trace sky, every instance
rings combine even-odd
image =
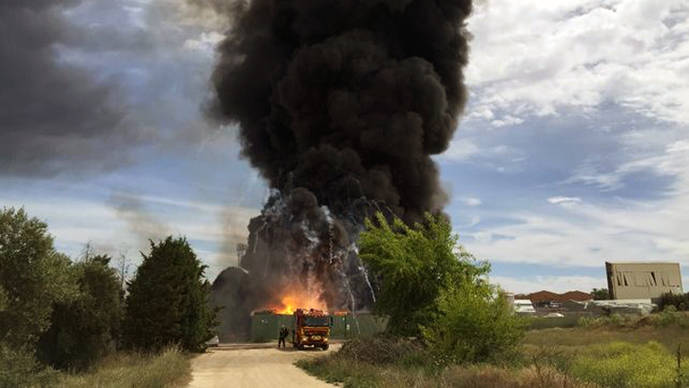
[[[433,158],[439,163],[442,182],[451,199],[447,209],[462,244],[477,257],[492,263],[491,280],[512,292],[585,290],[606,287],[604,261],[653,260],[681,262],[684,274],[689,274],[689,156],[689,0],[566,0],[550,2],[538,0],[489,0],[478,3],[467,27],[473,36],[466,79],[470,92],[468,105],[448,152]],[[186,236],[198,255],[208,266],[207,275],[212,280],[225,266],[237,264],[236,244],[246,239],[248,220],[258,214],[268,193],[265,183],[241,156],[235,128],[213,124],[206,117],[216,45],[226,28],[225,21],[209,10],[175,0],[37,0],[31,5],[0,5],[0,35],[10,37],[0,42],[0,84],[0,206],[24,207],[29,214],[47,222],[58,250],[78,258],[86,243],[115,256],[125,255],[135,266],[150,242],[170,234]]]

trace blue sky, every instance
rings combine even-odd
[[[437,157],[443,183],[452,198],[447,210],[465,248],[493,264],[492,280],[510,291],[525,292],[546,289],[561,291],[606,286],[603,261],[642,259],[677,261],[689,267],[689,124],[689,3],[685,0],[573,0],[552,2],[495,0],[480,3],[468,24],[473,37],[466,77],[472,96],[449,151]],[[211,279],[225,266],[236,263],[235,244],[246,238],[248,220],[258,212],[266,196],[266,185],[240,156],[234,128],[213,126],[203,116],[215,47],[227,25],[210,11],[198,11],[171,0],[93,0],[60,12],[65,21],[83,29],[80,38],[55,42],[55,60],[78,69],[96,80],[113,86],[113,96],[126,114],[122,121],[136,127],[136,136],[119,142],[118,129],[91,144],[68,150],[90,158],[52,158],[30,173],[14,168],[0,174],[0,205],[24,207],[30,214],[46,220],[60,250],[76,257],[86,242],[113,254],[123,253],[136,262],[139,250],[147,248],[146,237],[158,238],[170,233],[187,236],[201,258],[208,264]],[[37,152],[27,147],[21,153]]]

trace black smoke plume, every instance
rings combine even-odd
[[[438,182],[438,170],[430,155],[442,153],[448,147],[467,97],[462,71],[469,57],[465,21],[472,9],[472,0],[256,0],[249,2],[226,2],[195,0],[228,12],[233,26],[219,48],[220,58],[213,77],[216,94],[215,113],[228,122],[239,124],[243,153],[276,191],[260,217],[251,221],[249,247],[240,265],[247,270],[245,304],[256,307],[275,299],[284,283],[317,281],[322,285],[321,296],[330,307],[354,309],[369,306],[375,297],[356,252],[356,239],[365,216],[375,209],[394,214],[409,222],[419,220],[425,212],[440,213],[447,199]]]

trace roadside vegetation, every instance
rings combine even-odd
[[[375,311],[391,318],[387,333],[376,338],[352,340],[344,344],[340,351],[326,357],[299,361],[297,366],[326,381],[340,383],[346,387],[383,387],[394,386],[429,387],[689,387],[689,315],[675,308],[689,306],[684,298],[668,299],[664,311],[644,317],[612,316],[574,320],[569,327],[534,330],[532,321],[514,316],[499,290],[486,283],[489,266],[476,260],[458,244],[448,222],[442,218],[427,216],[425,222],[410,227],[397,220],[390,223],[380,215],[368,224],[361,238],[361,256],[381,285]],[[607,292],[601,291],[597,298],[605,298]]]
[[[319,359],[299,361],[298,365],[310,373],[326,381],[342,383],[346,387],[376,387],[399,386],[424,387],[688,387],[689,381],[689,314],[670,310],[643,317],[629,317],[613,316],[581,321],[579,326],[570,328],[556,328],[527,331],[511,356],[497,361],[478,363],[469,362],[442,364],[433,358],[434,352],[430,345],[421,340],[410,341],[402,338],[384,337],[367,340],[354,340],[346,343],[338,353]]]
[[[206,341],[212,337],[216,311],[208,307],[209,284],[203,277],[204,269],[184,238],[168,238],[157,243],[151,242],[150,255],[143,255],[143,263],[130,283],[110,265],[110,256],[94,254],[89,247],[80,258],[74,260],[56,251],[45,223],[26,214],[24,210],[11,208],[0,210],[0,387],[42,387],[46,386],[85,387],[99,386],[116,387],[160,387],[176,385],[190,374],[189,358],[185,352],[203,351]]]
[[[181,387],[188,383],[191,371],[189,356],[176,348],[169,348],[157,353],[152,354],[128,353],[116,353],[105,358],[100,361],[85,373],[61,373],[58,377],[55,386],[65,388],[118,387],[139,387],[146,388],[169,387]]]

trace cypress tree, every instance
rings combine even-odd
[[[206,266],[201,264],[185,238],[176,238],[169,237],[157,244],[151,241],[151,253],[147,256],[142,253],[143,261],[134,278],[129,283],[129,294],[126,300],[125,320],[123,325],[125,345],[131,348],[147,351],[157,351],[166,346],[175,344],[188,351],[199,351],[205,347],[205,342],[214,336],[212,331],[216,324],[216,311],[209,306],[210,284],[204,277]]]

